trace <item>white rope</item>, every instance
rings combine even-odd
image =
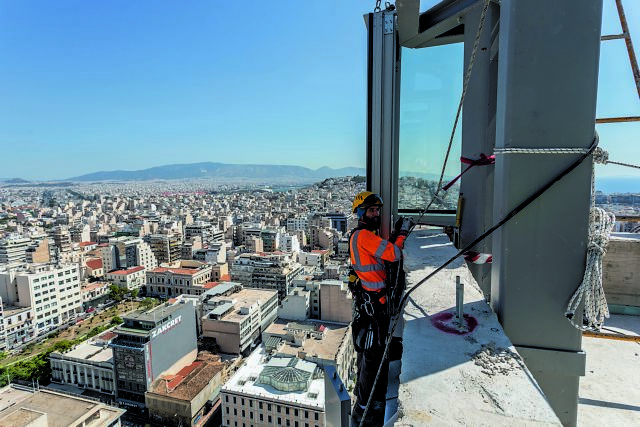
[[[605,318],[609,318],[609,312],[602,284],[602,261],[607,249],[610,233],[615,222],[615,216],[597,207],[591,207],[590,213],[589,240],[587,248],[587,264],[582,282],[570,300],[565,314],[570,321],[577,329],[584,330],[593,329],[600,330]],[[584,299],[583,322],[576,322],[575,313]]]
[[[588,148],[494,148],[494,154],[584,154],[588,152]]]

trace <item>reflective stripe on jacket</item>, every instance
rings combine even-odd
[[[401,251],[403,247],[405,236],[398,236],[395,245],[383,239],[371,231],[364,229],[358,229],[353,232],[350,242],[351,265],[360,279],[364,289],[370,291],[379,291],[385,288],[386,273],[384,267],[384,260],[392,262],[398,261],[402,255]]]

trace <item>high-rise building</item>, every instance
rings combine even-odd
[[[179,237],[174,235],[160,234],[155,234],[147,237],[152,251],[157,261],[158,265],[165,263],[170,263],[179,260],[181,255],[182,243]]]
[[[149,390],[152,383],[163,374],[175,374],[183,367],[192,363],[197,357],[197,343],[194,306],[186,303],[165,303],[147,312],[138,311],[123,317],[124,323],[113,331],[118,335],[110,344],[113,351],[117,396],[118,401],[125,405],[145,406],[145,392]]]

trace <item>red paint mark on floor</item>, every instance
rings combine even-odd
[[[477,327],[478,323],[475,318],[467,314],[463,314],[464,324],[465,328],[459,330],[455,315],[456,314],[449,312],[444,312],[431,317],[431,324],[438,329],[446,333],[458,335],[464,335],[472,332]]]

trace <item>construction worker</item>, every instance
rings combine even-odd
[[[366,415],[365,426],[382,426],[384,422],[388,376],[388,357],[382,362],[389,324],[388,291],[395,284],[390,282],[385,269],[385,261],[396,262],[401,260],[404,241],[414,223],[408,218],[400,218],[390,239],[393,243],[378,236],[380,225],[380,210],[383,203],[381,197],[367,190],[356,195],[352,207],[358,218],[358,226],[352,232],[350,240],[351,273],[349,286],[355,301],[354,319],[352,323],[352,332],[357,353],[358,376],[355,390],[356,402],[352,411],[351,426],[359,426],[370,395],[373,392],[373,398]],[[382,363],[382,369],[374,391],[373,385],[379,368]]]

